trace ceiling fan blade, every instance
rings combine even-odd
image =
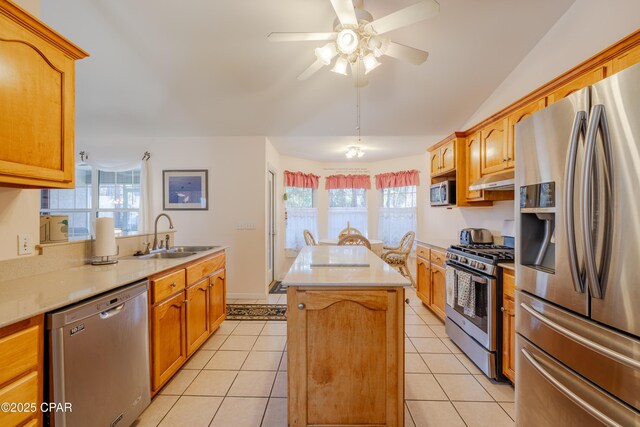
[[[439,13],[440,5],[434,0],[423,0],[423,1],[390,14],[367,24],[366,28],[371,29],[377,34],[381,34],[406,26],[416,23],[434,16]]]
[[[318,60],[317,60],[313,63],[304,71],[296,78],[299,80],[306,80],[319,70],[324,66],[324,64]]]
[[[330,33],[326,32],[320,33],[312,33],[290,32],[272,32],[267,37],[269,41],[278,42],[301,41],[317,41],[332,40],[337,37],[337,33]]]
[[[419,65],[426,61],[428,57],[429,53],[425,51],[390,41],[384,52],[385,55],[401,60],[409,62],[415,65]]]
[[[344,26],[350,25],[353,26],[357,26],[358,24],[352,0],[330,0],[333,7],[340,22]]]
[[[368,78],[365,74],[364,66],[360,60],[358,60],[354,63],[350,63],[352,75],[353,76],[354,86],[359,87],[363,87],[368,85]]]

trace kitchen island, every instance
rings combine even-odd
[[[404,287],[411,283],[364,246],[312,246],[303,248],[283,281],[287,289],[288,377],[288,418],[290,426],[325,425],[340,426],[357,425],[404,426]]]

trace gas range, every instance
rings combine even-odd
[[[512,247],[490,244],[472,244],[470,245],[453,245],[448,248],[446,255],[447,260],[484,274],[495,275],[498,262],[513,262],[514,258],[514,250]]]

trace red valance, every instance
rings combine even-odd
[[[370,175],[343,175],[332,175],[326,177],[326,185],[325,187],[327,190],[332,189],[371,189],[371,184]]]
[[[378,189],[394,187],[415,186],[419,186],[419,172],[416,170],[407,170],[409,171],[392,172],[375,175],[376,187]]]
[[[296,172],[284,171],[285,181],[285,186],[289,187],[310,188],[314,189],[318,189],[319,185],[319,176],[312,174],[306,174],[302,172]]]

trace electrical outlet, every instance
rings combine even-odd
[[[23,234],[18,234],[18,255],[28,255],[33,253],[33,235],[30,233],[25,233]]]

